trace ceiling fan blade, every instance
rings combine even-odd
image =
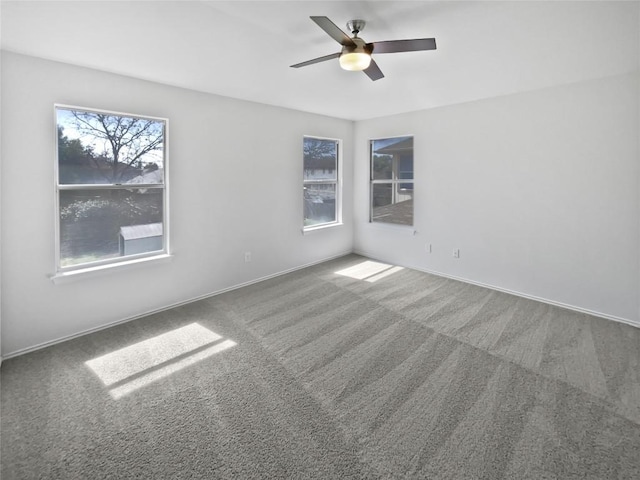
[[[376,62],[372,59],[370,64],[368,68],[362,71],[373,81],[375,81],[380,79],[384,77],[384,76]]]
[[[310,60],[296,64],[289,66],[293,68],[298,68],[326,61],[337,58],[341,55],[339,51],[338,53],[336,53],[320,57]]]
[[[350,37],[332,22],[328,17],[324,16],[311,16],[310,18],[321,28],[330,36],[339,43],[344,46],[351,46],[355,47],[356,45]]]
[[[367,45],[373,45],[373,53],[377,54],[386,53],[392,53],[416,51],[431,50],[436,50],[436,43],[434,38],[426,38],[424,39],[399,40],[376,42]]]

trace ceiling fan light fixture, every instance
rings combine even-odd
[[[364,70],[368,68],[371,62],[371,55],[364,51],[352,51],[350,52],[344,52],[340,55],[339,60],[340,65],[344,70],[353,71],[360,71]]]

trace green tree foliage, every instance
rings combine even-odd
[[[58,124],[57,130],[58,138],[58,155],[59,175],[60,183],[80,183],[84,178],[93,176],[91,167],[94,156],[91,147],[84,146],[79,139],[69,139],[64,133],[64,128]]]
[[[79,139],[70,139],[64,135],[64,129],[61,125],[57,127],[58,137],[58,160],[60,165],[80,165],[85,163],[90,160],[93,156],[92,148],[83,146]]]
[[[393,158],[391,155],[383,154],[373,154],[373,179],[392,179],[392,166]]]
[[[335,170],[336,167],[335,160],[337,154],[336,150],[337,146],[335,141],[322,139],[308,138],[304,138],[303,151],[304,168],[305,172],[321,169],[324,170]]]
[[[334,157],[336,153],[336,146],[335,142],[322,139],[308,138],[304,138],[303,153],[305,160],[318,159],[329,157]]]

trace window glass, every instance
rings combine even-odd
[[[373,158],[372,169],[372,178],[376,180],[385,179],[392,180],[392,164],[393,158],[391,155],[381,154],[374,154]]]
[[[334,140],[318,139],[305,136],[303,154],[304,164],[304,180],[337,180],[337,142]]]
[[[304,227],[312,227],[339,222],[339,201],[338,194],[339,176],[338,160],[339,140],[308,137],[304,137],[303,150]]]
[[[135,254],[162,250],[163,193],[158,189],[142,189],[140,190],[73,190],[60,192],[60,263],[63,267],[113,258],[118,258],[134,252],[132,248],[135,244]],[[139,226],[136,238],[126,227]],[[159,224],[161,228],[149,226]]]
[[[403,225],[413,225],[413,191],[414,187],[413,156],[413,136],[400,137],[372,140],[370,144],[371,154],[371,194],[370,217],[371,222],[387,223]]]
[[[58,106],[56,110],[57,125],[58,217],[58,268],[65,270],[91,264],[115,263],[133,255],[157,254],[167,251],[165,168],[166,120]]]
[[[305,189],[305,225],[314,225],[326,223],[331,223],[336,221],[336,184],[321,184],[319,185],[308,185]]]
[[[163,164],[164,160],[164,121],[88,111],[58,108],[57,113],[58,143],[58,171],[60,184],[115,184],[136,183],[155,184],[164,182]]]

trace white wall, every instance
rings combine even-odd
[[[0,240],[1,242],[2,235],[2,165],[1,156],[2,148],[2,137],[0,133]],[[3,361],[1,344],[2,346],[2,338],[1,336],[2,328],[2,278],[1,272],[0,274],[0,367]],[[2,76],[2,62],[0,56],[0,93],[2,82],[1,80]],[[1,243],[0,246],[0,272],[2,271],[2,266]],[[2,127],[2,115],[0,114],[0,132]],[[0,94],[0,112],[2,107],[2,97]],[[0,15],[1,13],[2,7],[0,4]]]
[[[640,322],[639,311],[639,189],[639,77],[636,73],[362,122],[356,123],[354,181],[355,250],[382,260],[490,285],[632,322]],[[412,231],[368,224],[368,139],[415,134],[415,236]],[[460,248],[460,259],[452,258],[453,248]],[[432,244],[432,254],[424,251],[427,243]]]
[[[353,242],[352,221],[352,122],[204,94],[21,55],[2,52],[2,222],[2,353],[4,357],[28,348],[283,271],[352,251]],[[48,278],[54,273],[54,170],[55,146],[54,103],[59,103],[170,118],[169,149],[172,261],[56,284]],[[302,135],[312,135],[344,139],[344,225],[302,236]],[[244,263],[244,251],[252,251],[252,263]]]
[[[639,78],[637,73],[355,123],[219,97],[29,57],[3,52],[1,77],[2,151],[1,203],[2,227],[2,356],[19,351],[346,252],[352,250],[391,262],[481,283],[635,323],[640,323],[640,255]],[[172,261],[56,284],[48,278],[54,273],[54,191],[53,162],[55,151],[54,102],[170,118]],[[414,230],[368,224],[368,139],[415,134],[416,201]],[[302,235],[302,135],[344,138],[344,226]],[[243,251],[253,252],[253,262],[245,264]],[[452,259],[452,248],[460,248],[461,259]],[[432,243],[432,254],[424,251]]]

